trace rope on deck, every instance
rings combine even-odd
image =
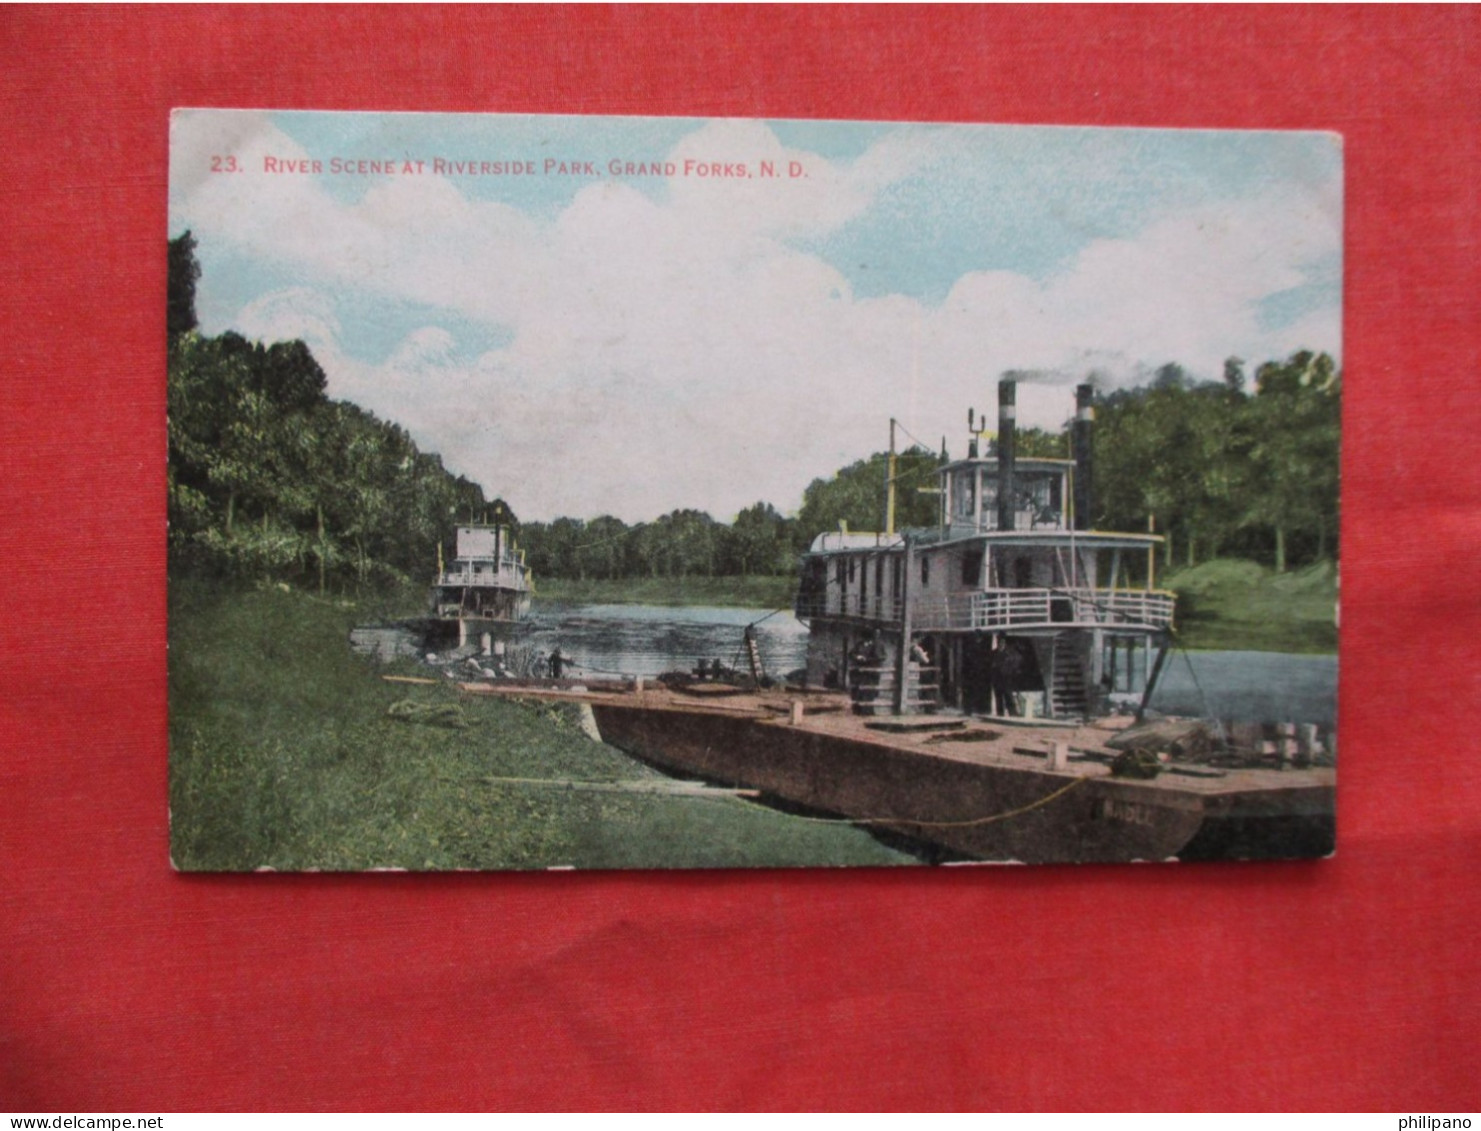
[[[1048,804],[1091,779],[1080,777],[1039,799],[1026,805],[1001,813],[979,818],[955,821],[923,821],[905,817],[875,817],[835,818],[798,816],[794,819],[816,823],[877,825],[907,825],[918,828],[964,828],[984,825],[1016,817]]]
[[[598,792],[624,792],[715,800],[757,797],[763,791],[710,786],[694,783],[668,783],[660,781],[604,782],[586,782],[563,779],[548,779],[486,776],[479,779],[485,783],[499,785],[529,785]],[[984,817],[955,821],[924,821],[903,817],[817,817],[789,814],[792,819],[811,823],[869,825],[906,825],[918,828],[964,828],[980,826],[1013,818],[1046,805],[1085,783],[1089,779],[1081,777],[1026,805],[1004,812]]]
[[[475,780],[488,785],[520,785],[560,789],[570,791],[610,792],[696,798],[708,800],[728,799],[738,797],[751,798],[759,796],[759,790],[713,786],[703,783],[653,779],[598,781],[484,775]],[[456,779],[443,778],[439,780],[452,781]]]

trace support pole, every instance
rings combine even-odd
[[[1171,645],[1171,636],[1164,632],[1161,637],[1159,647],[1156,658],[1148,674],[1144,692],[1136,714],[1136,722],[1142,722],[1155,689]]]
[[[902,715],[907,713],[908,697],[908,680],[912,644],[911,589],[915,549],[912,538],[908,534],[905,538],[902,559],[905,572],[901,589],[900,639],[898,649],[896,686],[895,691],[895,712]]]

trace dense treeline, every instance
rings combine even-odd
[[[170,549],[173,565],[234,576],[282,578],[324,587],[428,576],[440,541],[449,542],[456,520],[507,511],[499,501],[487,501],[480,486],[446,472],[438,456],[420,452],[402,429],[356,406],[327,398],[325,375],[304,342],[296,341],[263,346],[230,332],[210,339],[195,331],[193,239],[188,232],[170,244],[168,412],[169,432],[168,504]]]
[[[1095,452],[1096,526],[1103,529],[1140,529],[1151,515],[1165,538],[1165,562],[1192,565],[1216,556],[1244,557],[1276,567],[1336,557],[1341,375],[1330,356],[1302,351],[1283,361],[1263,363],[1255,372],[1255,392],[1247,392],[1242,361],[1229,359],[1222,382],[1195,383],[1178,366],[1165,366],[1150,387],[1113,392],[1098,398]]]
[[[796,519],[783,516],[772,504],[759,501],[740,512],[729,526],[701,511],[677,510],[650,523],[628,525],[609,515],[587,522],[562,517],[550,523],[525,523],[520,534],[538,576],[596,579],[642,577],[790,575],[796,572],[798,556],[821,530],[883,530],[888,456],[882,452],[809,484]],[[934,489],[938,457],[918,447],[901,454],[897,462],[897,528],[935,523],[938,496],[923,488]]]
[[[169,468],[170,544],[174,560],[237,575],[278,577],[320,585],[426,576],[457,521],[490,517],[513,525],[536,576],[591,580],[793,574],[797,557],[823,530],[882,530],[888,457],[880,452],[809,484],[795,519],[758,500],[728,525],[701,511],[686,508],[634,526],[612,516],[519,524],[500,500],[486,500],[482,487],[445,471],[438,456],[420,452],[402,429],[348,403],[328,400],[323,372],[302,341],[263,346],[231,333],[207,339],[196,331],[194,242],[189,233],[170,243]],[[1228,361],[1223,381],[1197,383],[1176,365],[1163,366],[1149,386],[1100,394],[1096,400],[1094,526],[1108,530],[1142,530],[1153,516],[1169,563],[1189,564],[1224,554],[1286,567],[1336,556],[1341,376],[1330,356],[1305,352],[1258,366],[1250,391],[1239,359]],[[931,525],[937,521],[936,454],[916,446],[897,457],[897,528]],[[1027,428],[1019,436],[1022,456],[1068,456],[1067,435]]]
[[[1283,571],[1290,565],[1331,558],[1336,555],[1341,377],[1331,357],[1301,351],[1284,361],[1263,363],[1256,371],[1254,392],[1247,390],[1242,361],[1229,359],[1223,381],[1197,383],[1175,364],[1162,367],[1148,386],[1098,394],[1094,438],[1095,528],[1105,530],[1145,530],[1150,518],[1163,536],[1166,564],[1190,565],[1222,554],[1259,561]],[[770,504],[757,502],[727,527],[701,511],[682,510],[634,527],[608,515],[587,523],[567,518],[525,525],[523,537],[538,575],[586,579],[792,573],[798,556],[818,533],[837,529],[882,530],[888,456],[878,453],[808,485],[795,520],[783,516]],[[917,446],[898,456],[896,528],[928,526],[937,522],[939,498],[934,489],[939,456]],[[1019,457],[1069,458],[1068,434],[1026,428],[1019,433]]]
[[[519,535],[536,576],[582,579],[790,574],[796,570],[797,522],[781,515],[771,504],[759,502],[741,512],[731,526],[718,522],[707,513],[690,509],[677,510],[648,523],[629,525],[611,515],[584,522],[563,517],[549,523],[528,522],[522,525]]]

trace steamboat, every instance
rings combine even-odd
[[[508,526],[484,524],[459,525],[456,532],[455,558],[445,565],[439,544],[437,574],[432,587],[429,637],[462,646],[481,643],[486,653],[493,644],[506,642],[529,614],[531,579],[521,551],[514,549]]]

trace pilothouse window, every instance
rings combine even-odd
[[[972,521],[976,513],[975,500],[975,475],[970,472],[963,472],[956,475],[956,479],[952,494],[957,518],[966,521]]]

